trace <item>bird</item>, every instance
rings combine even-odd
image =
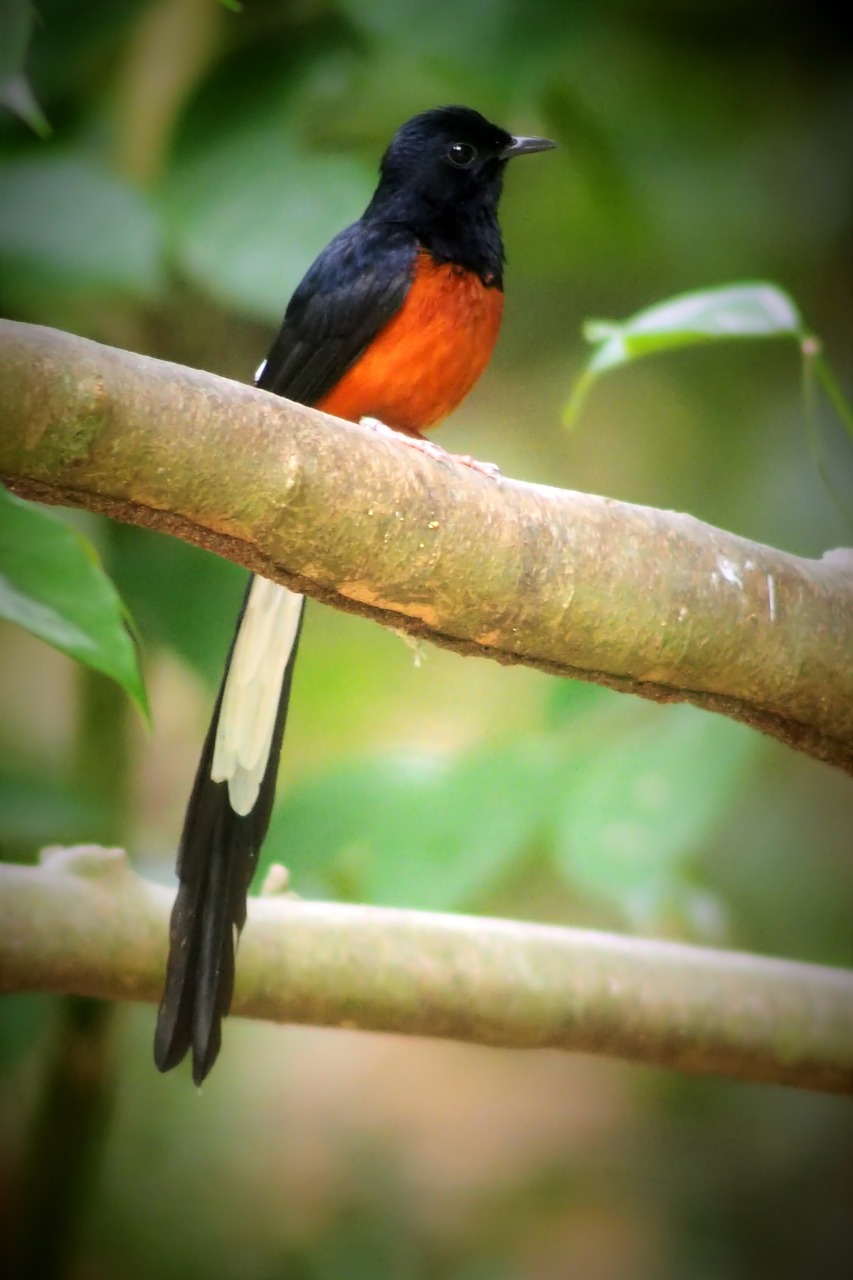
[[[384,424],[417,448],[436,451],[422,434],[453,411],[476,383],[490,359],[502,321],[505,254],[497,215],[506,165],[512,158],[553,148],[549,138],[512,135],[470,107],[446,106],[423,111],[399,127],[381,158],[377,188],[361,217],[334,237],[310,267],[289,301],[278,333],[254,380],[257,387],[349,421]],[[260,576],[252,576],[245,593],[185,815],[177,859],[178,890],[171,916],[166,977],[155,1030],[154,1061],[160,1072],[172,1069],[191,1051],[193,1082],[201,1086],[220,1053],[222,1023],[233,997],[237,941],[246,920],[248,891],[269,823],[305,603],[303,596]]]

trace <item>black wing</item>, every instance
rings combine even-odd
[[[288,305],[280,331],[256,380],[259,387],[308,406],[315,403],[331,390],[401,307],[413,279],[417,245],[411,232],[392,226],[370,226],[358,221],[334,238],[309,269]]]

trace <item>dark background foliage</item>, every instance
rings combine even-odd
[[[447,447],[494,459],[506,473],[677,509],[809,556],[851,538],[821,481],[804,432],[796,356],[785,344],[716,347],[643,362],[600,384],[571,435],[560,419],[585,354],[579,328],[586,316],[622,317],[669,294],[739,279],[772,278],[794,295],[850,387],[853,324],[851,49],[817,5],[708,0],[247,0],[239,14],[212,0],[38,0],[25,72],[52,134],[44,140],[9,110],[0,117],[0,308],[5,313],[248,380],[265,351],[290,290],[326,239],[364,207],[383,145],[406,116],[436,103],[464,101],[517,131],[550,134],[561,150],[520,162],[509,175],[502,214],[509,259],[505,330],[488,376],[439,437]],[[115,1078],[97,1174],[81,1199],[76,1275],[482,1280],[744,1280],[847,1277],[853,1270],[853,1125],[847,1105],[791,1092],[685,1079],[599,1061],[234,1023],[215,1074],[199,1098],[183,1073],[160,1079],[150,1063],[151,1009],[123,1009],[113,1026]],[[311,606],[268,857],[288,864],[299,893],[618,928],[842,964],[853,959],[850,780],[735,725],[686,708],[661,708],[537,674],[410,648],[376,626]],[[96,542],[142,631],[154,725],[150,735],[114,689],[8,625],[0,631],[0,834],[3,857],[31,858],[44,842],[122,838],[145,873],[165,879],[243,577],[234,567],[165,538],[74,516]],[[7,1227],[56,1033],[55,1001],[6,1000],[0,1027],[0,1198]],[[850,483],[838,430],[827,413],[822,442],[838,484]]]

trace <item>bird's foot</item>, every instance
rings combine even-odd
[[[443,463],[454,462],[492,478],[499,478],[500,471],[496,464],[481,461],[468,454],[454,454],[446,450],[441,446],[421,436],[413,435],[396,430],[376,418],[364,417],[359,421],[361,425],[376,433],[392,437],[427,456]]]

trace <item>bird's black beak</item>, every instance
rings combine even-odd
[[[506,146],[500,154],[500,159],[508,159],[523,154],[543,151],[555,148],[557,144],[547,138],[532,136],[520,136],[512,138],[510,144]]]

